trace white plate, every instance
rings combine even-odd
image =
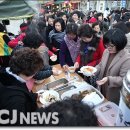
[[[98,70],[94,67],[90,66],[84,66],[80,68],[80,72],[84,74],[83,75],[87,76],[91,76]],[[88,71],[85,69],[89,68],[93,70],[94,71]]]
[[[51,97],[54,97],[57,102],[59,99],[60,101],[59,93],[53,90],[47,90],[43,93],[42,94],[42,95],[39,100],[40,100],[40,101],[43,105],[47,106],[54,102],[56,101],[50,101],[49,100],[49,94],[51,99]]]

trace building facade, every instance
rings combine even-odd
[[[96,10],[100,12],[103,12],[106,8],[107,7],[110,9],[115,9],[116,8],[121,9],[121,7],[126,7],[124,8],[130,9],[130,0],[80,0],[80,10],[86,11],[91,10]]]
[[[38,0],[42,3],[47,5],[51,5],[52,3],[57,4],[58,4],[58,5],[60,8],[65,7],[69,5],[70,5],[71,8],[80,10],[84,12],[88,12],[90,10],[96,10],[100,12],[103,12],[106,8],[107,6],[110,10],[113,9],[117,8],[121,9],[121,7],[127,7],[125,8],[130,9],[130,0]]]

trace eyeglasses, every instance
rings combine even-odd
[[[116,46],[112,44],[105,44],[106,49],[107,48],[109,47],[112,48]]]

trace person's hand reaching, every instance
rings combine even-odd
[[[108,83],[108,77],[104,77],[102,80],[96,81],[97,85],[102,86],[100,85],[104,85],[107,81]]]

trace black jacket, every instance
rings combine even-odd
[[[36,73],[34,77],[33,78],[37,80],[42,80],[51,76],[52,74],[53,76],[52,67],[48,65],[47,65],[45,66],[44,67],[44,68]]]
[[[20,118],[19,116],[20,112],[23,112],[26,116],[27,112],[32,112],[36,111],[37,107],[36,101],[37,97],[37,94],[30,92],[29,92],[27,87],[25,83],[22,83],[16,79],[16,78],[9,74],[4,70],[2,70],[4,69],[0,70],[0,80],[1,84],[0,89],[0,110],[4,109],[9,110],[10,114],[9,118],[11,119],[11,116],[12,110],[16,109],[17,111],[18,116],[17,117],[18,119],[15,125],[19,125]],[[5,119],[9,117],[5,116],[2,118]],[[8,125],[10,125],[9,123]]]

